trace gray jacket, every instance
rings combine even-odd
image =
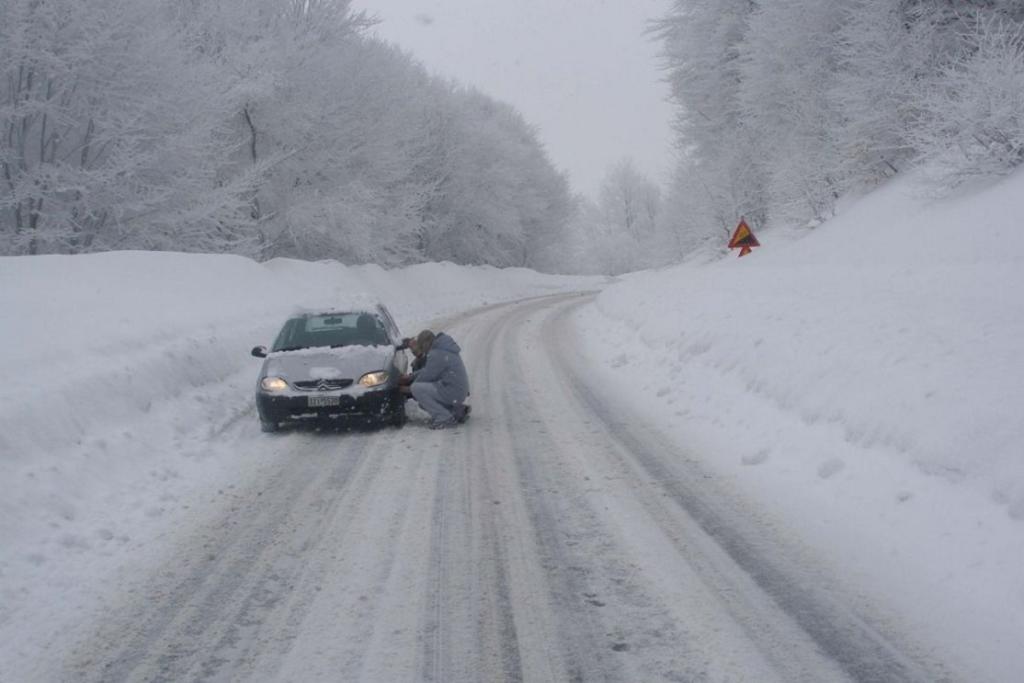
[[[427,382],[436,383],[441,400],[451,403],[461,403],[470,395],[467,371],[460,355],[461,349],[451,337],[444,333],[438,333],[426,356],[426,363],[421,369],[412,373],[414,383]]]

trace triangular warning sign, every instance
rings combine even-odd
[[[741,250],[739,256],[741,257],[750,253],[753,247],[758,247],[760,244],[752,232],[749,226],[744,219],[741,219],[733,234],[728,246],[729,249],[740,248]]]

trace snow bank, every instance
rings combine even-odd
[[[260,361],[248,354],[253,345],[269,344],[287,315],[297,307],[343,307],[351,303],[384,302],[404,332],[411,335],[434,319],[490,303],[595,286],[596,279],[544,276],[529,270],[430,264],[401,269],[277,260],[261,264],[240,257],[162,253],[121,252],[91,255],[0,258],[0,372],[4,385],[0,398],[0,631],[9,650],[31,658],[75,608],[86,614],[89,584],[116,580],[110,570],[184,515],[197,488],[233,481],[245,454],[218,453],[215,436],[240,419],[255,421],[253,392]],[[15,614],[30,605],[36,625],[52,631],[44,634],[15,622]]]
[[[849,205],[839,216],[796,242],[779,233],[757,234],[764,246],[745,258],[638,274],[605,291],[578,319],[590,356],[615,390],[674,430],[683,444],[785,521],[831,552],[831,559],[920,618],[921,628],[939,631],[963,658],[1000,681],[1024,669],[1024,362],[1024,235],[1018,220],[1024,213],[1024,173],[945,201],[926,198],[913,180],[901,180]]]

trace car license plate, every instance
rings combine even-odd
[[[340,406],[340,396],[308,396],[308,407],[321,407]]]

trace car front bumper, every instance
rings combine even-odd
[[[316,422],[326,422],[364,419],[368,420],[385,418],[400,405],[404,404],[403,397],[393,388],[383,390],[367,391],[359,395],[343,394],[329,394],[338,397],[338,405],[328,406],[309,406],[310,397],[322,398],[326,395],[317,392],[306,395],[278,395],[262,392],[256,394],[257,408],[261,421],[274,423],[311,421]]]

